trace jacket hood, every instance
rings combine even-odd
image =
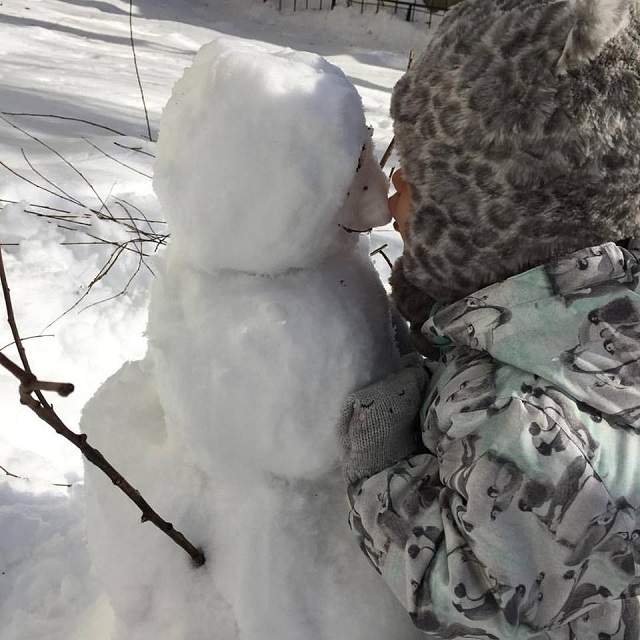
[[[435,312],[422,326],[422,334],[436,346],[457,345],[488,352],[495,360],[544,378],[577,400],[592,408],[595,414],[604,414],[640,430],[640,244],[632,240],[627,249],[612,243],[586,248],[483,289]]]

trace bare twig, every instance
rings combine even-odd
[[[94,194],[108,214],[111,215],[108,207],[97,192],[89,180],[85,177],[81,171],[54,148],[34,135],[8,120],[4,116],[0,115],[0,119],[13,128],[19,131],[53,153],[75,172],[81,178]]]
[[[133,32],[133,0],[130,0],[129,5],[129,22],[131,46],[136,75],[141,95],[143,107],[144,108],[149,140],[153,142],[150,126],[147,108],[143,89],[140,77],[136,56]]]
[[[32,481],[29,477],[20,476],[8,471],[4,466],[0,465],[0,470],[4,472],[6,476],[28,482]],[[60,483],[46,482],[46,484],[57,487],[67,488],[71,488],[73,485],[69,483]]]
[[[104,457],[101,452],[89,445],[86,434],[78,434],[71,431],[59,417],[43,395],[43,390],[53,390],[61,394],[73,391],[73,386],[68,383],[42,383],[32,372],[17,328],[3,262],[1,248],[0,251],[0,279],[9,323],[22,364],[22,368],[0,352],[0,364],[20,381],[20,401],[28,407],[59,434],[80,449],[86,459],[105,473],[118,488],[137,505],[142,514],[141,522],[151,522],[188,553],[196,566],[201,566],[206,562],[203,551],[197,548],[180,532],[170,523],[161,518],[141,495]]]
[[[54,337],[54,334],[37,334],[39,335],[35,335],[21,338],[22,342],[29,340],[40,338],[49,337]],[[15,341],[7,344],[2,347],[0,347],[0,352],[15,344]]]
[[[0,160],[0,165],[17,177],[37,188],[42,190],[52,195],[61,199],[72,203],[77,205],[77,202],[59,194],[54,192],[47,188],[39,185],[10,167]]]
[[[23,205],[24,213],[47,219],[48,224],[55,223],[58,228],[77,233],[82,233],[89,240],[75,242],[66,240],[60,243],[68,246],[85,245],[103,245],[111,248],[109,258],[77,300],[44,328],[43,332],[77,307],[82,311],[125,295],[143,267],[153,275],[153,270],[146,259],[167,243],[169,234],[156,232],[153,224],[166,224],[161,220],[150,220],[142,210],[130,202],[120,198],[111,198],[111,194],[101,197],[85,175],[49,143],[30,133],[22,127],[6,119],[0,110],[0,120],[36,142],[55,155],[76,173],[91,190],[101,204],[100,208],[90,207],[78,196],[66,191],[36,167],[29,157],[28,150],[22,149],[23,158],[29,168],[42,182],[36,183],[34,177],[22,173],[0,161],[0,165],[29,185],[66,202],[57,206],[38,204]],[[110,273],[116,261],[125,253],[135,252],[138,259],[123,288],[113,295],[106,296],[94,303],[81,307],[94,289],[94,285]],[[125,240],[118,236],[108,240],[109,234],[93,232],[91,218],[116,224],[126,233],[136,237]],[[152,177],[119,160],[89,139],[83,138],[88,145],[100,152],[103,156],[147,177]],[[125,215],[115,218],[110,207],[119,206]],[[4,203],[17,204],[15,200],[0,199],[0,212]],[[19,243],[5,243],[4,246],[20,246]],[[137,217],[132,216],[132,209],[138,213]],[[17,115],[12,112],[6,112],[7,115]],[[123,148],[130,149],[125,145],[117,145]]]
[[[87,138],[83,138],[88,144],[101,153],[106,157],[126,168],[147,178],[151,179],[152,176],[141,171],[123,162],[112,156],[99,147],[97,145]]]
[[[372,256],[379,254],[384,258],[390,268],[393,269],[393,264],[386,254],[385,254],[384,250],[389,245],[385,244],[370,253],[369,255]]]
[[[139,230],[138,233],[138,242],[137,246],[139,254],[137,266],[122,290],[118,293],[88,305],[81,310],[81,312],[85,311],[99,304],[110,301],[126,294],[131,284],[140,271],[141,267],[143,264],[150,270],[151,270],[144,260],[144,255],[142,251],[142,246],[143,240],[140,236]],[[127,214],[131,217],[127,208],[123,207]]]
[[[27,204],[28,207],[43,209],[56,212],[63,215],[58,217],[65,218],[86,218],[90,217],[90,213],[74,214],[68,210],[58,208],[40,204],[32,203]],[[0,198],[0,202],[11,204],[18,204],[18,201]],[[43,216],[45,214],[40,214],[33,212],[37,215]],[[86,209],[80,202],[79,205]]]
[[[380,161],[380,167],[383,169],[385,166],[394,149],[395,145],[395,137],[393,137],[389,145],[383,155]],[[411,69],[413,63],[414,57],[414,52],[412,49],[409,54],[409,58],[407,66],[407,72]]]
[[[70,117],[53,114],[26,113],[24,112],[11,112],[1,111],[2,115],[24,117],[31,117],[50,118],[78,122],[86,124],[109,131],[117,135],[125,137],[126,134],[105,125],[100,124],[84,119],[74,117]]]
[[[145,222],[149,227],[151,223],[156,224],[167,224],[166,221],[158,220],[153,219],[152,221],[147,218],[139,218],[127,216],[123,217],[114,216],[113,220],[117,221],[128,220],[132,220],[136,222]],[[155,230],[151,229],[154,234]],[[118,201],[116,204],[120,204]]]
[[[40,213],[26,208],[23,212],[37,217],[47,219],[47,222],[52,223],[52,221],[61,221],[84,227],[92,227],[91,223],[79,221],[77,218],[82,216],[66,215],[56,215]],[[56,226],[74,231],[78,231],[78,229],[68,227],[58,224]]]
[[[143,154],[153,158],[155,158],[155,155],[142,149],[141,147],[130,147],[115,141],[113,143],[114,145],[125,149]]]
[[[43,333],[80,305],[84,299],[88,297],[93,287],[108,274],[124,251],[131,251],[143,257],[149,257],[147,253],[141,252],[135,248],[136,243],[141,242],[153,242],[151,239],[145,240],[132,239],[122,243],[111,242],[97,236],[84,232],[88,236],[95,239],[95,243],[79,243],[63,242],[62,245],[99,244],[115,247],[109,257],[89,284],[86,291],[68,308],[42,329]],[[124,294],[139,271],[140,263],[137,269],[130,278],[124,290],[118,294],[100,301],[100,303],[116,298]],[[150,266],[143,259],[142,264],[152,275],[155,275]],[[89,307],[84,307],[83,311]]]
[[[28,379],[23,369],[21,368],[4,354],[0,352],[0,365],[11,373],[15,377],[21,381],[27,381]]]
[[[98,273],[89,284],[86,290],[79,299],[46,326],[43,330],[44,332],[80,305],[85,298],[89,295],[94,285],[102,279],[111,269],[124,249],[123,245],[117,244],[104,265],[100,269]]]
[[[383,170],[385,166],[394,149],[395,145],[395,135],[391,140],[380,161],[380,166]]]
[[[124,252],[135,252],[139,260],[124,288],[117,293],[100,300],[98,304],[112,300],[127,293],[131,284],[143,267],[153,275],[153,272],[146,259],[167,242],[168,234],[157,233],[151,221],[141,209],[123,199],[111,197],[111,192],[102,198],[88,179],[79,169],[52,146],[4,117],[0,111],[0,119],[10,126],[45,148],[56,156],[75,172],[91,190],[101,204],[100,208],[90,207],[79,198],[67,192],[37,168],[23,149],[22,154],[27,165],[47,186],[38,183],[0,161],[0,165],[28,184],[68,203],[65,209],[61,206],[35,205],[27,205],[24,212],[56,223],[59,228],[85,235],[91,240],[84,242],[61,242],[65,245],[103,245],[113,247],[110,258],[78,300],[49,324],[48,328],[82,303],[87,297],[95,284],[107,274]],[[92,217],[115,224],[136,237],[124,241],[106,240],[105,234],[92,232],[86,228],[94,225],[88,220]],[[149,178],[152,177],[117,159],[87,138],[82,138],[91,146],[107,158]],[[115,217],[108,203],[111,198],[111,207],[118,206],[126,216]],[[148,242],[153,245],[153,251],[145,251]],[[134,209],[141,216],[134,218],[130,209]],[[163,224],[163,221],[154,220],[153,224]],[[81,209],[76,213],[72,213],[75,207]],[[1,199],[0,202],[14,202]],[[34,207],[43,211],[33,211]],[[94,306],[91,304],[81,310]]]
[[[127,206],[130,207],[139,213],[148,225],[151,232],[155,233],[151,223],[162,224],[166,224],[166,222],[162,221],[153,220],[149,220],[145,213],[137,206],[122,198],[118,198],[117,200]],[[126,213],[130,216],[129,212]]]
[[[28,384],[34,381],[35,377],[32,373],[25,351],[20,338],[16,322],[9,288],[5,273],[3,259],[1,249],[0,252],[0,283],[2,288],[7,314],[7,320],[9,324],[23,368],[22,374],[18,376],[22,384]],[[13,365],[11,372],[16,376],[16,369],[17,365]],[[1,354],[3,359],[8,359]]]
[[[21,148],[21,152],[24,159],[27,164],[32,171],[48,184],[55,189],[56,189],[65,196],[72,202],[78,205],[81,205],[81,203],[66,192],[58,185],[50,180],[39,171],[33,165],[27,156],[24,148]]]
[[[4,472],[6,476],[18,479],[25,480],[27,479],[25,477],[19,476],[8,471],[4,466],[0,465],[0,470]]]

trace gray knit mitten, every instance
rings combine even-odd
[[[348,396],[343,407],[338,431],[342,450],[343,469],[347,481],[350,485],[375,474],[418,451],[420,447],[420,433],[418,418],[428,374],[421,363],[421,358],[415,353],[403,357],[404,368],[386,378]]]

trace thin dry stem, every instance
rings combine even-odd
[[[121,148],[140,153],[149,157],[156,158],[155,154],[148,152],[144,150],[140,147],[131,147],[120,143],[114,140],[113,144]]]
[[[25,480],[27,479],[25,478],[17,475],[8,471],[4,466],[0,465],[0,469],[6,476],[18,479]]]
[[[370,256],[375,256],[373,255],[380,254],[384,258],[390,268],[393,269],[393,264],[384,251],[385,248],[387,248],[388,244],[385,244],[370,253]]]
[[[46,118],[59,119],[61,120],[78,122],[90,125],[101,129],[106,130],[118,135],[125,137],[126,134],[105,125],[93,122],[89,120],[73,117],[64,116],[56,114],[43,114],[37,113],[15,112],[0,111],[1,114],[6,116],[25,117]]]
[[[99,147],[97,145],[87,138],[82,138],[86,142],[92,147],[106,157],[110,159],[120,165],[146,178],[151,179],[152,176],[141,171],[123,162],[112,156]]]
[[[66,426],[43,395],[43,391],[54,391],[64,396],[73,391],[73,386],[69,383],[54,383],[39,381],[32,371],[18,331],[2,256],[2,251],[0,248],[0,277],[8,320],[23,367],[21,367],[0,352],[0,365],[20,380],[20,402],[29,408],[59,434],[77,447],[87,460],[102,470],[121,491],[138,506],[142,514],[141,522],[151,522],[187,552],[196,566],[202,566],[205,562],[205,556],[201,549],[196,548],[183,534],[175,529],[173,524],[162,519],[136,489],[105,459],[101,452],[90,445],[85,434],[74,433]]]
[[[135,70],[140,92],[145,115],[149,140],[153,141],[145,98],[137,62],[133,31],[133,0],[130,0],[129,5],[129,20],[130,40],[134,64]]]
[[[37,334],[39,335],[35,335],[26,337],[22,337],[21,339],[23,343],[28,340],[30,340],[47,337],[54,337],[54,334]],[[7,344],[2,347],[0,347],[0,352],[4,351],[6,349],[11,346],[15,345],[15,341],[14,341]]]
[[[13,128],[19,131],[48,150],[53,153],[59,158],[77,174],[90,189],[99,201],[101,205],[107,212],[110,216],[110,212],[108,207],[97,192],[89,180],[85,177],[83,173],[54,148],[49,145],[36,136],[23,129],[0,114],[0,119]]]

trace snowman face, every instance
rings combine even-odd
[[[341,211],[340,223],[343,228],[353,231],[367,231],[374,227],[386,225],[391,221],[391,215],[388,204],[388,194],[389,184],[373,153],[373,144],[370,137],[364,146],[357,165],[353,181],[347,193],[347,197]]]

